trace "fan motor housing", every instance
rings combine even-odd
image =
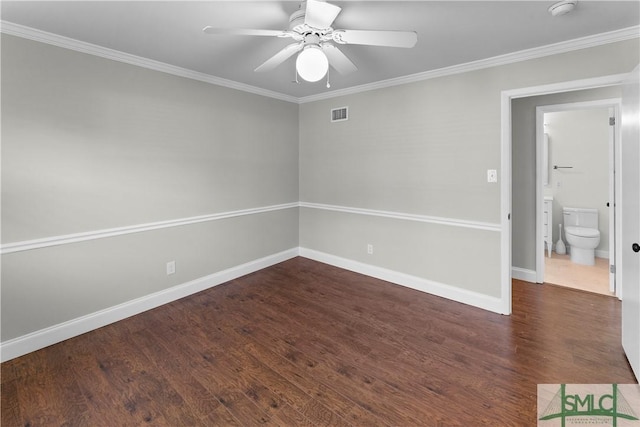
[[[311,27],[305,23],[306,10],[307,9],[301,6],[301,9],[297,10],[290,15],[289,22],[289,30],[296,32],[304,36],[307,36],[311,34],[316,34],[320,36],[324,35],[333,30],[331,28],[320,30],[316,28]]]
[[[299,9],[291,14],[289,21],[289,29],[296,32],[300,33],[304,33],[306,27],[304,23],[305,19],[305,9]]]

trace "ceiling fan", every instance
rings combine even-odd
[[[272,70],[294,55],[298,53],[296,61],[296,73],[306,81],[315,82],[323,78],[327,73],[329,65],[343,75],[353,72],[358,68],[335,44],[349,44],[409,48],[415,46],[417,39],[417,33],[412,31],[362,30],[333,29],[331,26],[342,9],[338,6],[318,0],[306,0],[300,5],[300,9],[290,15],[288,30],[232,29],[207,26],[203,30],[206,34],[222,35],[272,36],[293,39],[294,43],[289,44],[254,70],[258,72],[266,72]]]

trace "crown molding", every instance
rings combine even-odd
[[[410,75],[371,83],[300,98],[297,99],[300,104],[322,100],[384,88],[436,78],[473,71],[535,59],[603,45],[632,39],[640,37],[640,25],[613,31],[529,49],[480,60]]]
[[[298,103],[298,98],[284,94],[268,90],[199,72],[123,52],[36,29],[6,21],[0,21],[0,32],[6,34],[20,37],[104,58],[165,73],[250,93],[294,103]]]
[[[0,32],[117,61],[161,72],[280,100],[300,104],[312,102],[379,89],[452,75],[564,53],[632,39],[640,37],[640,25],[529,49],[480,60],[395,78],[299,98],[199,72],[107,48],[10,22],[0,20]]]

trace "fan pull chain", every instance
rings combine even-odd
[[[327,82],[326,87],[329,88],[331,87],[330,82],[330,68],[331,68],[330,66],[327,70]]]

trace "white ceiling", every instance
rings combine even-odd
[[[332,27],[341,29],[415,30],[418,34],[418,44],[412,49],[348,45],[339,47],[358,67],[358,71],[344,77],[331,71],[331,89],[326,88],[326,81],[294,83],[294,57],[290,59],[271,72],[255,74],[254,69],[292,40],[272,37],[228,36],[205,35],[201,30],[207,25],[232,28],[288,29],[288,16],[300,6],[298,1],[95,1],[1,1],[2,20],[225,79],[299,99],[333,91],[410,75],[583,37],[640,25],[640,1],[580,1],[573,13],[553,18],[546,10],[554,1],[331,1],[343,9]]]

